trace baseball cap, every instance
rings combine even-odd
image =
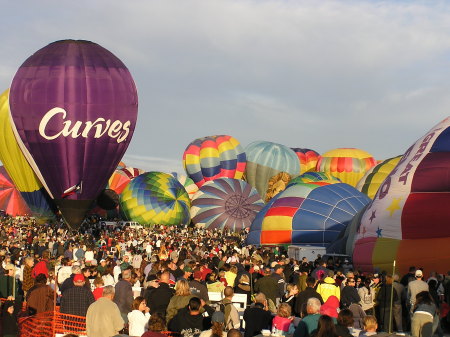
[[[225,319],[224,314],[223,312],[219,311],[215,311],[212,316],[211,321],[214,322],[223,323]]]
[[[74,282],[80,282],[85,281],[85,279],[83,275],[81,274],[76,274],[74,277]]]
[[[280,268],[283,268],[283,266],[279,264],[276,264],[273,269],[276,270]]]
[[[373,276],[373,278],[379,278],[379,274],[377,273],[376,272]]]
[[[187,266],[186,265],[183,269],[184,272],[188,272],[192,273],[193,271],[191,267]]]
[[[423,275],[423,274],[422,270],[419,269],[415,271],[415,277],[422,277]]]

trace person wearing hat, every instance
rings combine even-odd
[[[73,278],[73,282],[74,286],[68,289],[62,294],[61,301],[60,312],[62,313],[74,315],[79,316],[86,316],[87,311],[89,307],[95,300],[95,299],[91,291],[85,287],[85,277],[81,274],[76,274]]]
[[[210,337],[212,336],[225,337],[228,335],[225,331],[225,325],[224,321],[225,317],[223,312],[219,311],[215,311],[212,316],[211,319],[212,326],[211,329],[203,331],[200,335],[199,337]]]
[[[276,279],[278,290],[276,298],[278,302],[280,302],[283,295],[284,297],[286,284],[283,271],[284,271],[284,266],[280,264],[276,264],[273,269],[274,271],[272,275],[272,277]]]
[[[202,273],[200,269],[201,268],[196,268],[193,273],[193,280],[189,281],[190,290],[193,295],[198,297],[206,302],[209,302],[208,290],[206,286],[202,280]]]
[[[188,265],[185,265],[183,269],[183,276],[178,279],[177,280],[177,281],[182,280],[190,281],[189,280],[193,272],[192,268]]]
[[[4,266],[5,272],[5,274],[0,275],[0,298],[7,298],[11,296],[16,299],[17,299],[19,294],[18,292],[19,288],[18,281],[14,278],[15,272],[15,268],[13,264],[9,263],[8,263]]]
[[[427,283],[423,280],[423,272],[420,268],[415,271],[415,280],[412,281],[408,283],[407,290],[407,303],[410,307],[410,313],[412,316],[414,306],[416,301],[416,295],[421,292],[424,291],[429,291],[429,287]]]

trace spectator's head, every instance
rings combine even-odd
[[[296,284],[290,283],[286,286],[286,289],[289,295],[297,295],[298,293],[298,288]]]
[[[255,303],[259,303],[265,305],[265,304],[267,300],[265,294],[260,292],[261,293],[256,294],[255,299]]]
[[[110,298],[108,299],[112,300],[114,299],[115,292],[115,290],[114,286],[110,285],[103,287],[103,290],[102,297]]]
[[[337,336],[335,325],[333,320],[330,316],[326,315],[322,315],[319,319],[317,329],[317,336]]]
[[[132,305],[132,309],[135,310],[143,311],[146,307],[146,302],[143,296],[137,296],[133,301]]]
[[[34,266],[34,258],[30,257],[26,257],[24,261],[26,266],[27,266],[31,268]]]
[[[186,296],[191,295],[190,287],[188,282],[185,280],[180,280],[176,282],[175,289],[175,295],[182,296]]]
[[[415,272],[415,278],[419,280],[421,280],[423,277],[423,271],[421,269],[417,269]]]
[[[310,314],[319,314],[320,312],[321,303],[320,303],[319,299],[312,297],[313,298],[309,298],[307,302],[307,313]]]
[[[211,319],[212,325],[211,330],[211,336],[222,336],[223,334],[224,329],[225,325],[224,322],[225,320],[224,313],[220,311],[215,311],[212,316]]]
[[[278,307],[277,311],[277,315],[280,317],[287,318],[291,316],[291,312],[292,312],[291,306],[287,303],[281,303]]]
[[[231,299],[234,295],[234,292],[233,287],[229,286],[227,286],[226,288],[225,286],[223,293],[224,291],[224,297],[227,298]]]
[[[237,329],[230,329],[227,333],[227,337],[242,337],[242,336],[241,332]]]
[[[169,283],[170,279],[170,273],[167,271],[165,271],[161,273],[160,278],[160,282],[165,283]]]
[[[49,259],[50,257],[50,252],[47,250],[45,250],[42,254],[42,258],[45,259]]]
[[[192,297],[189,301],[188,308],[191,314],[198,314],[200,310],[201,306],[201,300],[197,297]]]
[[[37,275],[35,279],[36,284],[44,284],[44,286],[47,282],[47,278],[45,274],[41,273]]]
[[[81,274],[81,267],[78,265],[73,265],[71,269],[72,270],[72,274]]]
[[[353,326],[354,320],[352,311],[348,309],[344,309],[339,312],[337,319],[338,324],[345,327],[349,327]]]
[[[389,274],[385,276],[385,284],[388,285],[392,285],[394,280],[392,276],[392,275]]]
[[[148,330],[154,332],[166,331],[166,324],[165,315],[159,312],[157,312],[152,314],[148,322]]]
[[[129,281],[130,282],[132,277],[132,273],[131,270],[127,269],[126,269],[122,271],[122,279],[126,281]]]
[[[102,287],[104,286],[104,282],[102,278],[103,277],[97,277],[94,281],[94,283],[93,281],[95,287],[97,288]]]
[[[76,274],[73,279],[73,282],[75,286],[84,286],[85,282],[85,277],[81,274]]]
[[[367,332],[376,332],[378,326],[376,317],[371,315],[367,315],[367,316],[363,318],[363,322],[364,330]]]
[[[310,276],[306,278],[306,285],[309,287],[313,288],[315,285],[316,281],[314,277]]]

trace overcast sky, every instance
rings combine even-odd
[[[129,68],[138,87],[139,103],[138,124],[125,158],[126,163],[148,170],[181,171],[181,160],[184,149],[194,138],[217,134],[230,134],[245,146],[256,140],[267,140],[293,147],[308,147],[321,153],[337,147],[356,147],[368,151],[378,159],[385,159],[403,153],[412,143],[450,113],[450,2],[442,1],[271,1],[178,0],[106,1],[12,1],[2,0],[2,29],[0,55],[0,91],[8,88],[17,69],[33,52],[56,40],[65,39],[85,39],[98,43],[118,56]]]

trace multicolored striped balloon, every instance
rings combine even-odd
[[[402,156],[398,156],[385,160],[378,164],[368,171],[366,173],[360,180],[356,186],[357,189],[367,195],[372,199],[373,199],[378,189],[385,179],[392,171],[398,163]]]
[[[291,148],[296,154],[298,157],[300,164],[300,174],[311,171],[315,171],[320,155],[319,153],[313,150],[305,148]]]
[[[269,180],[273,177],[281,172],[286,172],[292,177],[298,176],[300,171],[300,164],[297,155],[289,148],[283,145],[265,141],[259,141],[249,144],[245,149],[247,156],[247,166],[245,172],[245,180],[254,187],[255,187],[259,194],[265,198],[267,192]]]
[[[371,203],[362,216],[354,247],[353,261],[356,268],[366,271],[377,269],[382,270],[391,270],[394,259],[396,262],[396,270],[403,274],[408,271],[409,266],[414,265],[423,267],[426,275],[431,271],[450,267],[450,214],[449,210],[450,200],[450,116],[428,131],[409,148],[395,167],[382,183]]]
[[[217,135],[197,139],[190,143],[183,154],[183,165],[187,174],[194,182],[200,188],[206,181],[210,181],[218,178],[225,177],[237,179],[241,179],[244,173],[246,165],[246,155],[240,143],[233,137],[226,135]]]
[[[344,183],[346,183],[352,186],[356,186],[359,181],[369,169],[376,165],[376,160],[368,152],[354,148],[338,148],[324,153],[318,160],[316,170],[319,172],[327,172],[340,179]]]
[[[31,212],[25,201],[22,197],[20,193],[16,188],[12,182],[11,179],[3,166],[0,166],[0,210],[4,210],[8,215],[13,216],[27,215],[31,215]]]
[[[183,186],[189,195],[190,199],[192,200],[192,199],[195,194],[199,189],[197,185],[193,182],[194,181],[185,175],[181,175],[176,172],[172,172],[171,175],[177,179]]]
[[[264,204],[256,190],[243,180],[227,178],[219,178],[215,180],[205,183],[194,196],[192,201],[191,214],[192,222],[201,227],[222,229],[227,228],[236,231],[249,227],[256,215],[262,208]]]
[[[290,185],[267,204],[258,214],[252,224],[246,242],[247,244],[262,245],[296,244],[326,247],[336,239],[341,231],[349,224],[355,214],[371,201],[367,196],[347,184],[337,182],[333,184],[327,183],[320,185],[313,183],[299,183]]]
[[[182,185],[170,174],[159,172],[147,172],[133,179],[126,187],[120,196],[120,206],[122,211],[127,219],[132,221],[136,221],[142,224],[185,225],[190,222],[190,217],[189,213],[190,205],[190,200],[188,194]]]
[[[121,169],[116,169],[108,181],[107,187],[105,188],[114,190],[117,194],[121,194],[122,192],[131,180],[130,176]]]

